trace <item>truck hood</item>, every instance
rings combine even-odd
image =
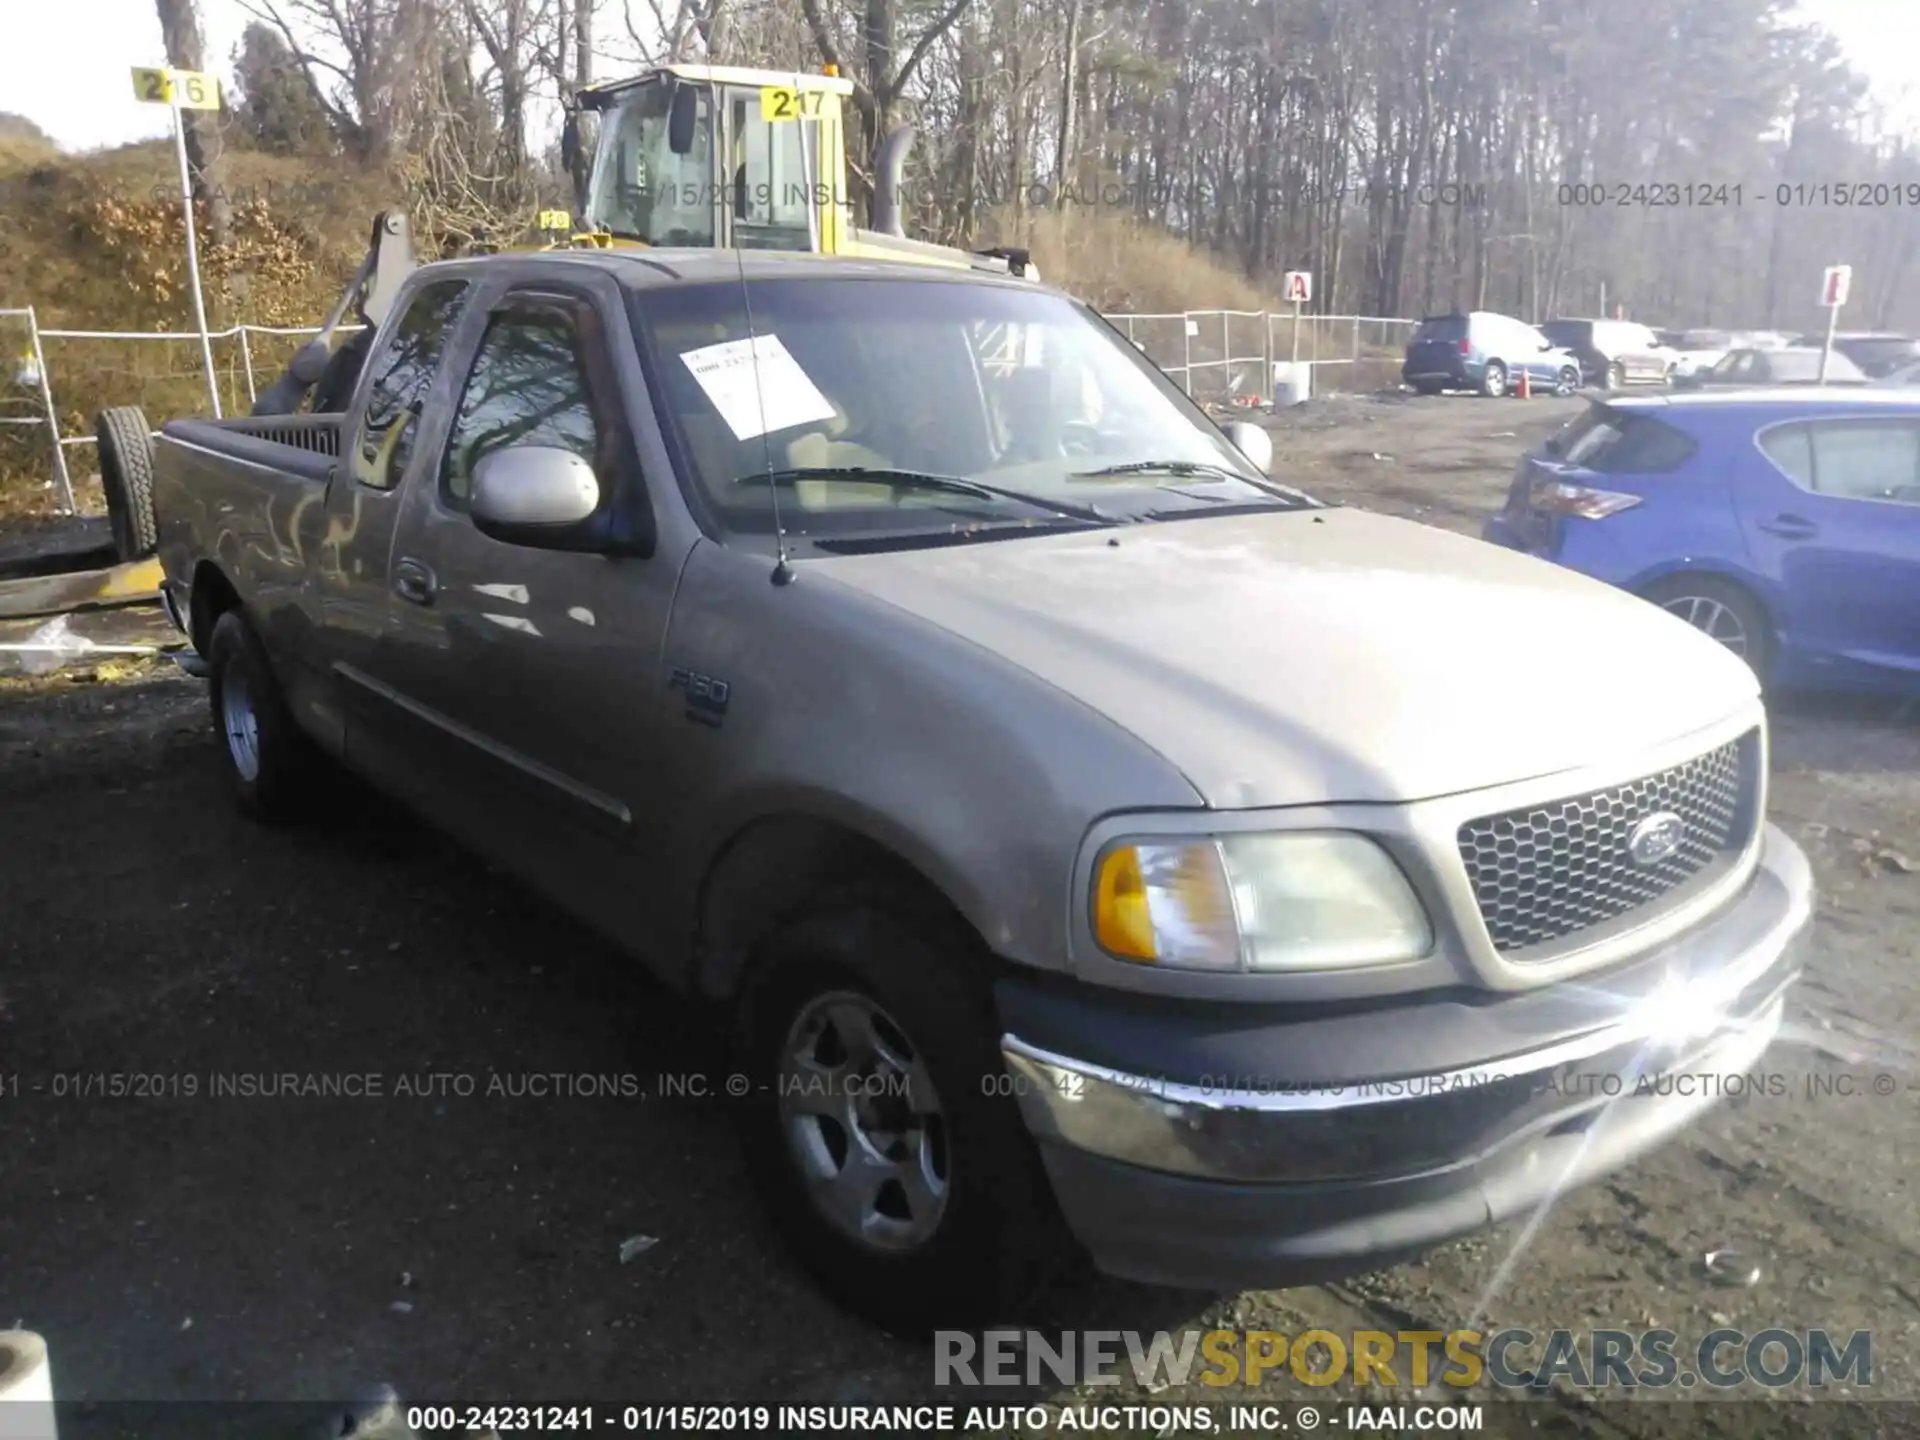
[[[1424,525],[1356,510],[1336,508],[1205,519],[822,560],[805,568],[924,619],[1010,660],[1130,731],[1181,770],[1211,807],[1239,808],[1349,802],[1406,802],[1540,777],[1673,740],[1725,719],[1753,701],[1759,688],[1747,667],[1719,645],[1648,603],[1543,561]]]

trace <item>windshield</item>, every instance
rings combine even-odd
[[[706,510],[726,531],[770,535],[775,502],[789,538],[922,533],[967,525],[1087,524],[1089,511],[1101,521],[1160,519],[1237,507],[1294,508],[1316,502],[1264,479],[1199,410],[1110,327],[1071,299],[1024,286],[937,280],[772,278],[741,284],[700,284],[635,291],[634,310],[659,415]],[[977,481],[971,495],[950,482]]]
[[[639,239],[655,245],[704,247],[714,245],[713,120],[709,94],[698,92],[695,133],[689,154],[675,155],[669,145],[670,86],[650,83],[606,117],[596,151],[585,217],[589,225],[620,237]]]

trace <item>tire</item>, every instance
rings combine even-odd
[[[1480,388],[1482,394],[1490,398],[1500,398],[1508,393],[1508,373],[1506,368],[1500,361],[1489,361],[1485,367]]]
[[[992,1083],[1006,1075],[980,947],[963,924],[912,892],[861,886],[830,897],[780,927],[762,947],[739,1007],[740,1066],[751,1082],[742,1115],[748,1160],[772,1222],[804,1269],[842,1306],[891,1331],[913,1333],[997,1323],[1017,1311],[1078,1252],[1065,1232],[1017,1101]],[[805,1076],[860,1075],[875,1051],[867,1037],[878,1035],[906,1069],[881,1064],[868,1074],[887,1077],[878,1100],[858,1093],[821,1097],[832,1115],[808,1111]],[[869,1190],[832,1184],[854,1154],[885,1155],[896,1171]],[[796,1058],[805,1054],[825,1067],[809,1069]]]
[[[96,439],[101,478],[114,544],[122,562],[144,559],[157,549],[157,523],[153,503],[153,454],[150,428],[142,410],[136,407],[114,407],[99,412],[96,418]]]
[[[1745,587],[1707,574],[1682,574],[1665,578],[1641,591],[1642,596],[1700,629],[1746,661],[1763,683],[1768,679],[1775,655],[1775,642],[1771,621],[1763,605]]]
[[[295,818],[306,809],[321,756],[317,748],[293,720],[260,640],[240,610],[232,608],[217,619],[208,648],[209,693],[212,722],[228,780],[241,811],[264,822]]]
[[[1621,363],[1615,362],[1608,366],[1604,378],[1604,388],[1609,391],[1613,391],[1625,388],[1627,381],[1625,367]]]
[[[1553,394],[1560,397],[1572,396],[1580,386],[1580,373],[1572,367],[1565,367],[1559,373]]]

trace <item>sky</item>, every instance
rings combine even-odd
[[[26,114],[66,150],[89,149],[169,134],[166,109],[137,102],[133,92],[130,69],[164,63],[161,34],[153,0],[7,0],[7,44],[0,56],[0,109]],[[1840,41],[1850,60],[1867,76],[1879,100],[1902,127],[1920,131],[1920,4],[1913,0],[1799,0],[1803,16],[1827,27]],[[201,0],[209,69],[227,78],[232,53],[250,16],[240,0]]]

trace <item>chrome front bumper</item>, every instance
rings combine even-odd
[[[1778,1033],[1813,897],[1810,867],[1793,841],[1769,826],[1760,867],[1738,899],[1634,968],[1644,979],[1633,997],[1610,994],[1607,974],[1567,981],[1594,1022],[1579,1033],[1424,1074],[1395,1067],[1390,1047],[1365,1067],[1377,1079],[1320,1084],[1286,1072],[1284,1040],[1275,1042],[1273,1075],[1153,1073],[1152,1067],[1088,1063],[1006,1033],[1001,1047],[1025,1121],[1040,1145],[1067,1218],[1108,1271],[1163,1283],[1282,1283],[1290,1258],[1363,1260],[1388,1248],[1427,1245],[1473,1229],[1627,1162],[1687,1124],[1726,1090],[1698,1078],[1750,1072]],[[1393,1046],[1393,1013],[1361,1017],[1355,1032]],[[1643,983],[1650,963],[1658,983]]]

